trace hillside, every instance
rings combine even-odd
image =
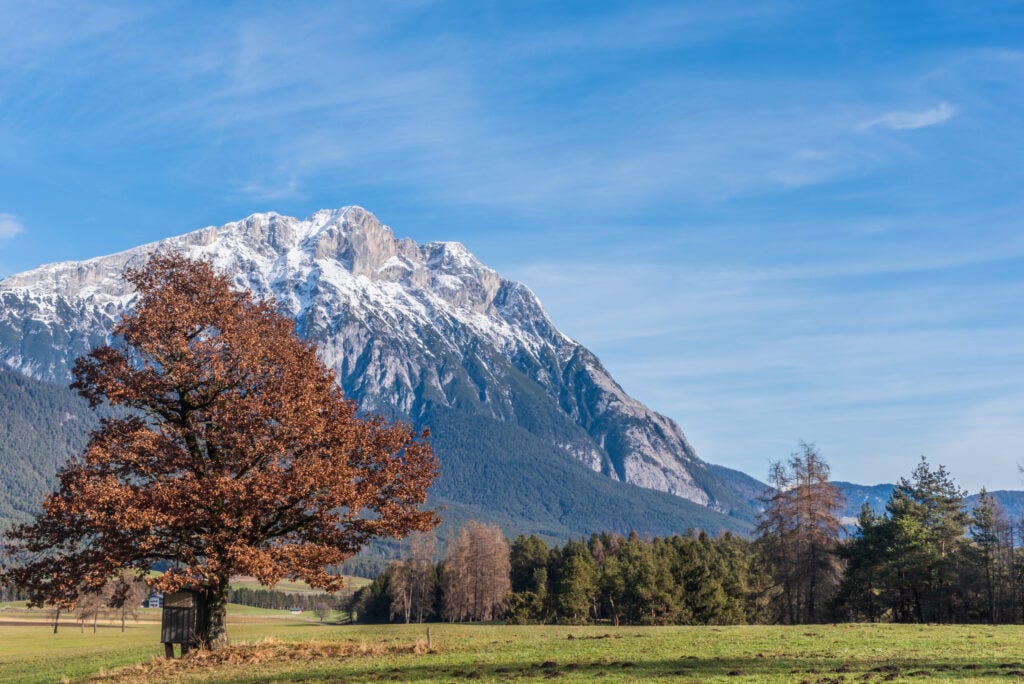
[[[87,403],[65,387],[40,382],[12,372],[0,370],[0,525],[5,526],[12,521],[23,521],[36,512],[43,496],[53,488],[56,468],[70,457],[82,452],[89,433],[98,423],[97,415],[88,409]]]
[[[441,475],[431,492],[429,505],[439,507],[445,520],[440,535],[473,519],[499,524],[510,535],[537,534],[554,544],[598,530],[664,535],[694,527],[716,534],[726,530],[744,533],[750,529],[749,519],[732,518],[668,494],[614,482],[563,456],[557,449],[525,431],[469,413],[459,417],[447,412],[433,418],[435,450],[443,454]],[[43,496],[55,486],[55,470],[67,460],[80,454],[99,417],[68,388],[28,378],[0,369],[0,527],[25,520],[37,510]],[[492,456],[485,460],[473,457],[485,448]],[[568,486],[556,488],[550,484],[562,482]]]
[[[368,212],[356,206],[318,212],[305,220],[265,213],[85,262],[51,264],[0,280],[0,364],[37,379],[66,383],[73,359],[106,340],[117,316],[132,305],[133,295],[120,276],[126,266],[139,266],[156,250],[173,250],[211,261],[238,286],[275,301],[279,309],[295,321],[298,334],[317,343],[322,359],[336,372],[343,390],[366,410],[431,428],[443,471],[435,493],[455,510],[489,511],[512,527],[516,521],[561,537],[602,529],[662,534],[696,528],[746,530],[754,512],[695,452],[678,425],[627,395],[593,353],[558,330],[527,285],[502,278],[458,243],[434,242],[421,245],[398,237]]]

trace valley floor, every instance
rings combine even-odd
[[[42,611],[31,613],[11,607],[0,609],[0,682],[263,682],[494,681],[636,682],[647,681],[714,682],[800,682],[909,681],[958,682],[1024,681],[1024,626],[833,625],[788,627],[575,627],[430,624],[431,648],[426,648],[427,626],[338,626],[317,624],[314,617],[233,607],[229,630],[235,645],[227,650],[174,661],[160,659],[159,610],[146,611],[139,623],[129,623],[123,634],[118,623],[101,620],[95,634],[68,621],[55,636]]]

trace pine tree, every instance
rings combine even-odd
[[[520,534],[510,546],[510,577],[511,593],[509,597],[509,621],[521,624],[545,621],[546,609],[549,594],[548,581],[548,562],[550,552],[546,543],[535,535],[525,536]]]
[[[570,542],[562,549],[560,562],[557,569],[556,584],[552,597],[556,605],[556,611],[564,621],[574,624],[586,624],[596,612],[598,573],[593,559],[586,545],[582,542]]]
[[[965,510],[965,492],[958,487],[942,465],[933,471],[923,456],[909,480],[901,477],[885,508],[891,524],[887,560],[890,566],[890,599],[895,619],[902,622],[951,622],[964,617],[961,611],[963,603],[957,576],[969,518]]]
[[[968,582],[965,591],[980,584],[984,619],[993,624],[1013,620],[1012,546],[1012,526],[999,504],[986,490],[982,489],[978,500],[971,513],[970,530],[973,541],[970,559],[975,567],[980,583]]]

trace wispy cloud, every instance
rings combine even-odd
[[[21,69],[38,66],[48,51],[71,46],[78,47],[92,40],[107,36],[119,29],[155,12],[156,9],[98,2],[76,7],[62,6],[46,2],[31,3],[0,3],[5,19],[4,25],[0,29],[0,64]]]
[[[1024,395],[1017,386],[1017,392],[987,393],[979,400],[966,406],[933,435],[933,443],[928,444],[925,452],[933,463],[954,464],[953,474],[958,480],[967,479],[991,490],[1008,489],[1020,489],[1023,483],[1016,467],[1022,460],[1018,446],[1024,436]],[[975,456],[965,464],[963,454]]]
[[[539,4],[528,13],[497,5],[476,13],[451,0],[387,0],[315,12],[254,3],[134,3],[100,0],[71,9],[52,1],[0,2],[0,170],[0,212],[0,255],[0,271],[20,270],[54,258],[80,258],[166,235],[167,224],[185,227],[223,222],[260,209],[303,215],[316,208],[360,202],[415,239],[460,239],[497,270],[528,282],[566,333],[593,347],[628,391],[681,421],[703,457],[765,472],[765,458],[785,456],[800,437],[817,441],[843,478],[892,477],[912,468],[917,454],[979,453],[971,444],[1017,444],[1024,369],[1022,214],[1019,117],[1024,52],[1002,49],[1006,27],[988,14],[928,9],[934,42],[901,41],[904,26],[867,25],[855,6],[779,0],[755,4],[724,0],[707,9],[674,2]],[[75,217],[97,215],[97,227],[82,232]],[[970,439],[953,440],[943,426],[955,425]],[[950,27],[976,22],[962,41]]]
[[[303,196],[302,190],[298,181],[294,177],[275,184],[251,182],[235,183],[236,190],[240,197],[262,201],[275,201],[298,198]]]
[[[774,268],[724,268],[710,263],[696,242],[691,256],[665,261],[635,254],[609,255],[590,263],[540,262],[514,269],[540,295],[557,326],[594,350],[624,388],[655,409],[679,420],[702,457],[759,475],[767,470],[764,458],[784,456],[799,438],[818,441],[830,459],[835,459],[837,479],[891,481],[910,470],[919,454],[953,467],[972,451],[964,440],[955,440],[961,452],[942,446],[948,426],[967,416],[972,438],[991,446],[995,460],[987,472],[964,472],[962,484],[974,489],[987,482],[992,487],[999,467],[1013,477],[1015,461],[1008,456],[1013,416],[1024,410],[1021,380],[1005,369],[1019,367],[1024,326],[1005,315],[1024,292],[1024,285],[1007,278],[1021,258],[1021,244],[1010,239],[969,252],[950,243],[945,250],[959,256],[944,258],[942,251],[913,250],[892,239],[857,255],[834,254],[815,265],[791,264]],[[1002,414],[984,403],[1008,396]],[[997,438],[981,439],[988,431],[1009,441],[995,449]]]
[[[15,215],[7,213],[0,213],[0,239],[11,238],[23,232],[24,232],[24,225]]]
[[[923,128],[940,124],[952,118],[957,114],[957,110],[947,102],[941,101],[936,107],[921,111],[894,111],[877,118],[862,123],[858,128],[864,130],[876,127],[882,127],[894,130],[911,130]]]

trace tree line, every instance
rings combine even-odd
[[[755,536],[750,540],[727,532],[714,538],[701,532],[658,538],[602,533],[554,547],[533,534],[507,541],[497,527],[472,522],[447,544],[446,557],[438,561],[436,540],[423,534],[409,545],[405,556],[352,598],[352,607],[363,622],[447,620],[451,621],[504,620],[515,623],[608,624],[795,624],[846,621],[1024,623],[1024,523],[1011,520],[985,491],[969,511],[965,495],[943,466],[933,467],[923,457],[909,477],[900,478],[881,514],[865,505],[852,531],[837,517],[844,501],[829,479],[829,466],[812,445],[803,444],[786,462],[773,463]]]
[[[923,456],[909,477],[900,478],[881,513],[877,514],[865,503],[852,533],[847,535],[836,513],[842,501],[835,487],[828,482],[829,468],[813,447],[805,444],[787,463],[772,466],[771,490],[759,524],[757,546],[771,572],[773,588],[781,598],[774,617],[776,622],[799,623],[830,621],[886,621],[908,623],[1015,623],[1024,621],[1024,554],[1019,547],[1022,523],[1010,519],[984,490],[970,511],[963,491],[943,466],[933,467]]]
[[[263,609],[280,610],[295,610],[314,613],[323,621],[333,612],[347,610],[353,592],[346,590],[339,594],[330,594],[323,592],[304,593],[290,592],[264,588],[240,587],[231,587],[229,594],[229,603]]]
[[[433,541],[415,543],[406,559],[393,562],[386,572],[354,595],[353,608],[361,622],[446,620],[451,621],[485,621],[501,619],[514,623],[584,623],[603,621],[619,624],[738,624],[767,621],[769,575],[759,566],[752,542],[728,532],[716,538],[700,533],[653,539],[605,533],[551,547],[537,535],[521,535],[509,544],[498,527],[472,522],[449,544],[445,559],[435,563],[430,553]]]

